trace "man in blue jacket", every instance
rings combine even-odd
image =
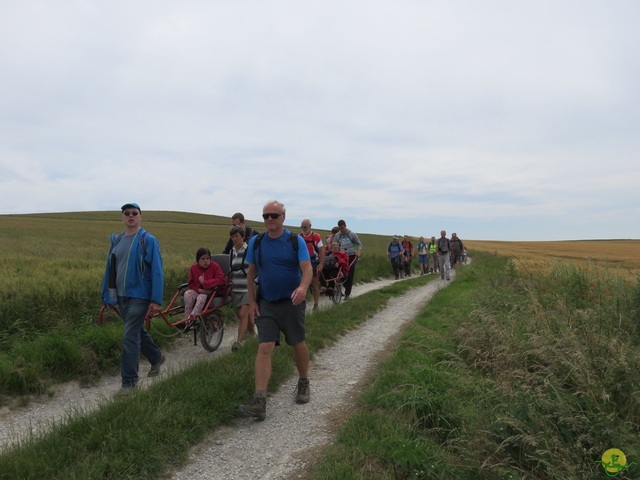
[[[164,356],[149,334],[144,329],[144,320],[149,310],[157,311],[161,309],[164,283],[163,266],[158,240],[141,227],[141,210],[137,203],[127,203],[121,207],[125,230],[118,234],[112,234],[110,239],[111,243],[102,288],[102,298],[105,305],[118,305],[124,323],[123,348],[121,367],[122,386],[117,396],[131,394],[138,381],[138,373],[140,353],[152,364],[147,376],[153,377],[160,373],[160,366],[166,361]]]

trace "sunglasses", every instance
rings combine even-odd
[[[263,213],[262,216],[263,219],[266,220],[269,218],[273,219],[277,219],[284,214],[278,213]]]
[[[139,212],[137,211],[133,211],[125,210],[124,212],[123,210],[123,215],[128,217],[129,216],[138,216]]]

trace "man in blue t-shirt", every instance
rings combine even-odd
[[[263,420],[266,418],[266,393],[271,373],[271,357],[275,346],[279,344],[280,332],[284,334],[285,342],[292,346],[294,351],[294,359],[299,375],[296,397],[296,403],[307,403],[311,397],[308,378],[309,360],[309,352],[305,342],[305,322],[306,294],[312,279],[312,269],[308,250],[303,239],[284,228],[286,210],[283,204],[273,199],[264,205],[263,212],[266,234],[252,237],[249,243],[246,260],[249,265],[247,276],[250,304],[250,316],[254,318],[258,329],[259,345],[255,363],[255,393],[251,403],[239,406],[238,414]],[[255,281],[259,274],[260,293],[257,300]]]

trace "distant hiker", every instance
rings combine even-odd
[[[409,239],[408,235],[404,235],[402,243],[404,250],[404,262],[403,267],[404,271],[404,275],[408,277],[412,275],[411,266],[414,254],[414,246],[410,239]]]
[[[441,237],[436,241],[437,247],[438,260],[441,277],[443,279],[450,280],[450,240],[446,236],[446,231],[442,229],[441,233]]]
[[[451,246],[451,265],[453,269],[456,269],[458,264],[460,263],[461,257],[464,247],[463,242],[458,238],[456,233],[452,233],[450,242]]]
[[[396,280],[399,280],[400,270],[402,267],[404,248],[400,242],[398,236],[394,235],[391,242],[388,244],[387,255],[390,260],[393,272]]]
[[[251,238],[248,246],[247,257],[249,268],[247,277],[250,307],[250,315],[254,317],[258,329],[259,345],[255,363],[255,393],[251,403],[239,406],[238,411],[240,415],[257,418],[262,420],[266,418],[266,394],[271,373],[271,360],[274,349],[279,342],[281,331],[287,344],[293,347],[295,364],[299,375],[296,397],[296,403],[307,403],[310,399],[310,391],[308,375],[309,365],[309,351],[305,342],[305,322],[306,294],[311,282],[312,272],[309,254],[303,239],[284,228],[286,210],[283,204],[272,199],[264,205],[262,214],[267,232]],[[254,282],[259,273],[260,301],[256,301]]]
[[[244,234],[244,240],[247,242],[254,236],[258,235],[258,232],[250,226],[245,225],[245,218],[243,214],[237,211],[231,218],[231,226],[239,226],[243,228]],[[222,253],[225,254],[229,254],[233,247],[233,243],[231,239],[229,239]]]
[[[428,245],[427,244],[428,251],[429,273],[437,273],[438,269],[437,246],[435,237],[432,236]]]
[[[335,235],[334,240],[340,244],[340,249],[346,252],[349,257],[350,268],[347,279],[344,283],[345,291],[345,300],[349,300],[350,294],[352,289],[355,272],[356,260],[360,258],[362,251],[363,245],[356,233],[348,229],[345,221],[341,219],[338,223],[339,232]]]
[[[143,325],[148,311],[160,311],[163,298],[164,276],[162,257],[157,239],[141,227],[141,210],[137,203],[127,203],[121,207],[125,231],[118,234],[112,234],[110,239],[111,243],[102,285],[102,300],[105,305],[118,305],[124,324],[121,375],[122,386],[116,395],[123,396],[132,393],[138,382],[139,359],[141,354],[152,364],[147,376],[152,377],[159,374],[161,365],[165,362],[165,357]]]
[[[425,240],[424,236],[421,236],[418,242],[416,247],[418,255],[418,259],[420,271],[420,275],[426,274],[428,270],[428,251],[427,244]]]
[[[300,235],[305,242],[310,256],[313,276],[311,286],[314,302],[313,309],[314,311],[318,310],[318,306],[320,294],[319,275],[324,263],[325,249],[320,235],[311,231],[311,220],[307,218],[302,220],[300,227],[302,231]]]

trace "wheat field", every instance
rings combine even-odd
[[[628,279],[638,278],[640,274],[640,240],[598,240],[517,242],[513,241],[484,241],[466,240],[465,244],[471,255],[474,249],[506,256],[513,257],[519,268],[547,271],[559,262],[568,262],[573,263],[583,268],[590,268],[607,269],[623,276]]]

